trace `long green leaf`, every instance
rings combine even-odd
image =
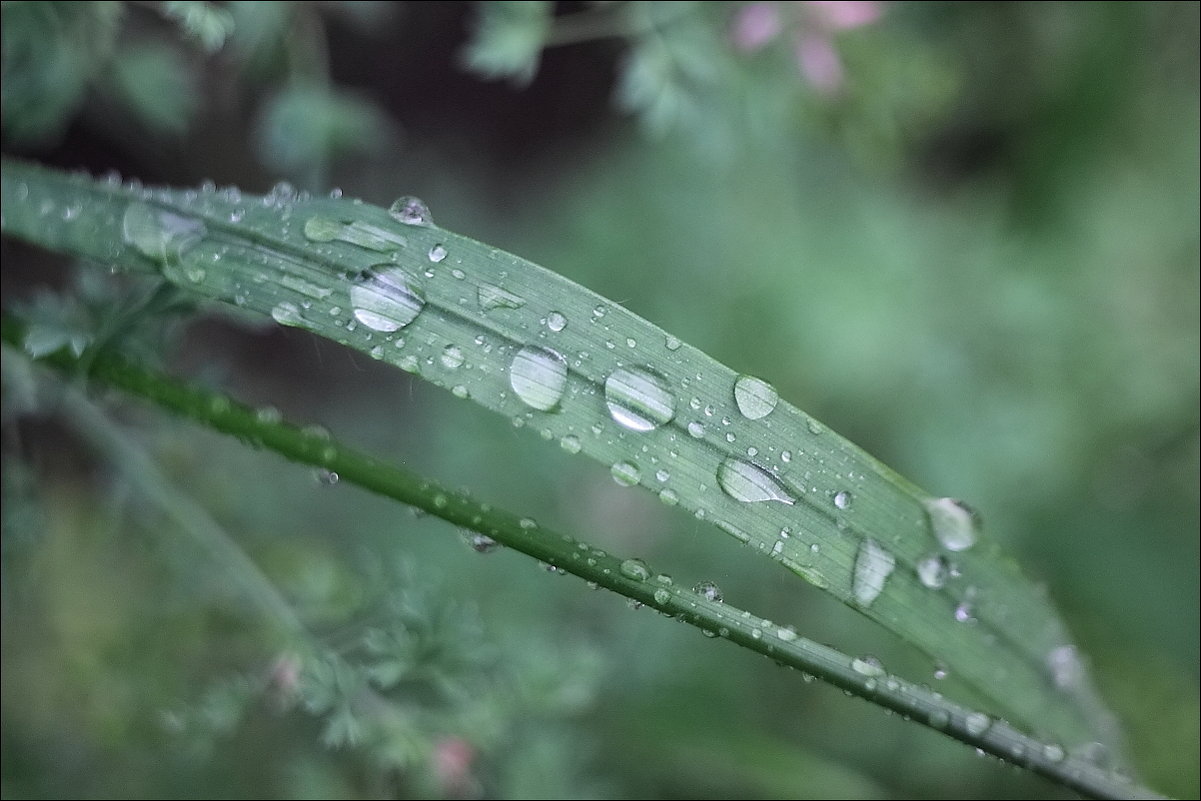
[[[321,429],[303,428],[233,401],[223,395],[193,387],[131,363],[102,346],[76,356],[65,347],[36,359],[72,377],[83,372],[93,381],[121,389],[169,411],[280,454],[292,461],[334,471],[345,481],[422,510],[663,613],[818,678],[978,748],[1095,798],[1161,798],[1084,755],[1069,755],[1062,746],[1031,737],[981,711],[960,705],[927,688],[890,674],[875,660],[854,658],[724,602],[712,585],[678,586],[666,574],[655,574],[646,563],[602,550],[536,524],[530,519],[445,488],[409,471],[340,444]],[[217,531],[204,513],[164,483],[147,455],[121,437],[81,392],[69,387],[60,397],[86,437],[131,473],[132,480],[162,505],[172,507],[184,531],[205,542],[217,565],[235,572],[248,597],[277,619],[298,641],[293,646],[307,647],[305,631],[288,608],[281,608],[273,590],[263,584],[256,568]],[[3,341],[15,349],[27,344],[28,325],[5,315],[2,328]],[[25,357],[15,350],[5,358]]]
[[[3,232],[51,249],[156,272],[184,290],[299,326],[407,370],[608,466],[619,482],[654,490],[664,502],[687,509],[881,623],[947,666],[993,701],[995,710],[1071,748],[1098,739],[1114,749],[1116,734],[1056,613],[980,531],[975,514],[956,501],[932,497],[777,396],[768,383],[738,374],[614,303],[528,261],[435,226],[420,201],[401,198],[390,210],[348,199],[299,197],[285,186],[262,198],[235,191],[148,189],[115,180],[97,181],[8,160],[3,162]]]

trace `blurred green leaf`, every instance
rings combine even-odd
[[[320,167],[341,156],[381,151],[388,137],[389,125],[383,114],[373,104],[347,93],[318,86],[296,85],[278,92],[266,103],[256,130],[256,143],[262,161],[276,171],[286,174],[292,174],[315,167]]]
[[[462,61],[467,68],[486,78],[509,78],[518,86],[529,84],[536,74],[542,49],[551,25],[552,3],[541,0],[526,2],[510,0],[490,0],[478,4],[479,16],[473,37],[462,54]]]
[[[234,31],[234,18],[229,11],[213,3],[196,0],[168,0],[162,4],[163,14],[177,22],[186,35],[198,41],[207,52],[212,53],[222,49],[227,39]]]
[[[156,43],[139,43],[123,50],[121,57],[113,61],[108,87],[113,96],[150,131],[162,135],[179,135],[186,131],[199,105],[193,74],[177,49],[168,45]]]

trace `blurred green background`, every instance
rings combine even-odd
[[[402,193],[422,196],[440,224],[537,261],[623,304],[736,369],[769,379],[783,395],[933,493],[964,498],[1063,611],[1128,738],[1132,769],[1160,792],[1198,795],[1198,137],[1198,3],[41,3],[3,2],[3,151],[46,163],[182,186],[209,180],[260,193],[282,178],[317,193],[334,187],[383,206]],[[60,387],[4,358],[2,780],[4,797],[645,797],[904,798],[1072,797],[1041,780],[766,661],[504,551],[477,555],[451,527],[120,397],[94,393],[118,435],[152,455],[160,472],[200,513],[127,477],[128,464],[88,443],[88,425],[58,402]],[[680,582],[717,581],[727,600],[954,694],[957,683],[875,625],[653,496],[619,488],[604,471],[477,407],[326,341],[210,308],[154,342],[169,371],[211,384],[579,537],[644,559]],[[67,336],[88,336],[143,286],[4,241],[3,301]],[[243,602],[239,587],[268,581],[309,632],[303,655],[279,622]],[[209,516],[253,568],[185,536],[166,510]]]

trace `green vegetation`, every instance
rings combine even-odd
[[[615,97],[685,149],[616,136],[602,149],[523,157],[546,172],[514,176],[436,131],[412,134],[415,160],[380,168],[399,128],[379,106],[331,86],[344,21],[299,8],[277,15],[187,2],[161,8],[210,53],[205,69],[238,70],[259,82],[256,142],[262,163],[317,191],[336,181],[356,191],[316,200],[281,182],[263,198],[235,188],[163,191],[109,178],[94,181],[5,160],[4,233],[131,273],[107,276],[85,263],[59,293],[18,291],[5,356],[5,607],[6,655],[21,645],[15,675],[77,665],[44,690],[6,678],[5,785],[15,794],[67,793],[77,779],[43,770],[26,726],[53,733],[65,713],[19,700],[85,693],[95,710],[81,727],[91,758],[122,748],[100,771],[109,792],[193,793],[197,787],[277,794],[533,795],[722,794],[838,795],[1014,793],[1026,778],[984,773],[974,791],[939,756],[920,778],[897,778],[945,747],[938,738],[896,757],[857,757],[835,746],[879,729],[880,712],[856,722],[846,700],[807,742],[791,715],[764,717],[749,710],[818,710],[795,673],[768,674],[709,643],[668,638],[665,626],[527,575],[498,556],[476,561],[437,520],[394,520],[395,508],[351,494],[350,482],[378,491],[401,473],[345,447],[356,439],[517,511],[502,526],[466,497],[419,478],[388,494],[463,526],[475,551],[499,541],[789,663],[1091,794],[1140,793],[1111,770],[1146,772],[1151,785],[1182,794],[1195,785],[1196,603],[1177,613],[1179,633],[1132,646],[1137,626],[1101,635],[1091,625],[1131,602],[1087,570],[1079,544],[1047,544],[1045,531],[1084,531],[1089,560],[1128,529],[1083,479],[1098,481],[1085,434],[1135,421],[1194,444],[1149,471],[1176,477],[1177,500],[1151,514],[1135,503],[1140,532],[1157,519],[1173,549],[1196,547],[1196,175],[1196,81],[1167,80],[1155,90],[1193,103],[1159,104],[1161,141],[1138,161],[1154,181],[1119,185],[1161,211],[1144,219],[1089,192],[1111,148],[1139,142],[1137,126],[1119,136],[1040,141],[1007,174],[1013,187],[961,163],[916,207],[902,201],[923,145],[953,147],[951,120],[997,129],[1017,154],[1027,125],[952,102],[989,70],[926,38],[938,30],[1047,22],[891,9],[884,23],[875,4],[686,6],[628,3],[554,17],[544,4],[486,4],[464,64],[539,87],[554,72],[543,46],[588,41],[593,61],[625,48]],[[105,19],[113,41],[88,58],[115,67],[154,34],[146,8],[5,4],[5,136],[9,146],[43,146],[107,87],[107,70],[79,70],[78,91],[51,116],[33,94],[65,60],[26,44],[40,25],[62,40]],[[1166,24],[1186,7],[1144,12],[1123,6],[1079,12],[1098,29],[1055,57],[1118,61],[1131,82],[1076,113],[1114,119],[1148,98],[1138,74],[1172,69],[1197,51]],[[187,428],[138,444],[165,421],[141,417],[138,435],[32,365],[29,355],[126,389],[319,468],[317,489],[297,485],[295,471]],[[1103,671],[1110,650],[1139,656],[1132,691],[1158,682],[1178,718],[1163,749],[1132,725],[1130,757],[1093,692],[1080,654],[1089,653],[1124,722],[1138,717]],[[349,199],[406,174],[445,222],[443,191],[471,230],[623,300],[616,304],[519,258],[434,226],[423,202],[403,197],[387,210]],[[999,553],[1020,550],[1094,590],[1066,605],[1074,646],[1050,606]],[[1197,592],[1178,555],[1142,549],[1122,561],[1127,578],[1155,566],[1139,595]],[[259,410],[179,386],[177,405],[146,389],[171,380],[120,381],[131,359],[223,387]],[[845,429],[928,486],[940,479],[987,512],[988,528],[962,503],[928,496],[834,433]],[[631,559],[573,568],[569,549],[544,550],[554,528]],[[1129,301],[1125,239],[1078,236],[1121,228],[1162,305]],[[198,164],[223,136],[196,110],[175,117]],[[1125,52],[1102,32],[1130,25],[1167,43],[1156,58]],[[621,758],[650,749],[705,759],[707,775]],[[874,85],[904,49],[920,73],[907,93]],[[1122,348],[1139,348],[1125,392],[1097,377]],[[350,352],[307,339],[248,333],[265,318],[341,342]],[[85,600],[106,585],[90,568],[116,561],[124,574],[112,604]],[[276,728],[280,747],[248,762],[237,741]],[[41,464],[35,454],[82,450],[84,473]],[[1108,329],[1065,297],[1116,303]],[[1037,162],[1057,146],[1072,154],[1051,184]],[[1083,397],[1104,398],[1102,419],[1072,413]],[[336,432],[280,426],[276,409]],[[1095,76],[1027,92],[1086,91]],[[91,618],[129,647],[93,642]],[[623,713],[605,688],[639,688]],[[444,18],[404,12],[405,25],[436,27]],[[376,361],[390,363],[450,392],[424,388]],[[152,598],[163,623],[130,615]],[[522,180],[538,190],[536,203],[513,201]],[[940,682],[938,694],[885,674],[897,675]],[[54,413],[60,427],[32,428],[35,412]],[[475,403],[505,414],[514,427],[471,411]],[[606,464],[615,484],[585,465],[577,453]],[[611,772],[577,756],[586,741]],[[1033,741],[972,707],[1012,719]],[[234,158],[203,172],[255,168]],[[701,350],[772,382],[721,367]],[[269,376],[291,362],[292,387]],[[276,766],[246,784],[250,763]],[[651,640],[613,643],[645,627]],[[122,692],[89,692],[98,677]]]

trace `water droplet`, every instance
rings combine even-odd
[[[687,424],[687,430],[689,435],[695,438],[703,438],[705,434],[705,427],[700,421],[693,421]]]
[[[462,399],[466,399],[470,398],[470,390],[464,385],[455,385],[451,390],[451,394],[457,398]]]
[[[425,299],[415,277],[402,269],[386,265],[378,265],[364,271],[349,291],[354,317],[364,325],[376,331],[390,333],[410,324],[424,308]]]
[[[774,410],[778,402],[778,394],[772,385],[758,378],[747,375],[740,375],[734,385],[734,394],[737,405],[740,411],[746,418],[754,420],[764,417]]]
[[[489,553],[494,551],[500,547],[496,540],[484,534],[478,532],[463,530],[461,534],[463,541],[476,552],[483,553]]]
[[[933,675],[936,680],[943,680],[949,675],[949,671],[946,665],[941,662],[935,662],[934,667]]]
[[[454,370],[462,366],[464,362],[464,356],[461,348],[454,344],[450,344],[445,347],[440,356],[440,360],[443,366],[449,369]]]
[[[980,736],[987,730],[992,723],[991,719],[987,714],[980,712],[973,712],[968,714],[965,720],[965,726],[968,733],[973,736]]]
[[[958,604],[954,612],[954,617],[957,622],[969,622],[974,621],[973,612],[973,608],[970,602],[965,601]]]
[[[846,510],[851,506],[853,499],[852,494],[848,491],[843,490],[836,493],[833,497],[834,505],[841,510]]]
[[[314,480],[319,484],[325,486],[331,486],[336,485],[340,479],[339,473],[323,468],[318,468],[313,471]]]
[[[795,629],[790,626],[779,628],[776,633],[777,638],[785,642],[792,642],[798,639],[798,635]]]
[[[161,266],[177,264],[183,252],[202,238],[207,233],[204,224],[199,220],[154,208],[144,203],[134,202],[127,207],[122,222],[122,235],[126,243]]]
[[[880,660],[872,656],[866,656],[862,658],[856,658],[852,660],[851,666],[854,671],[862,675],[870,677],[879,677],[885,674],[885,670]]]
[[[598,305],[594,308],[592,313],[594,318],[599,319],[605,316],[607,310],[605,306],[602,304]]]
[[[336,219],[318,216],[306,220],[303,231],[306,238],[315,242],[327,242],[338,240],[370,250],[385,253],[393,252],[405,246],[405,238],[386,229],[360,221],[341,221]]]
[[[667,506],[674,506],[678,504],[679,500],[678,493],[669,488],[665,488],[657,495],[662,503]]]
[[[1047,744],[1043,746],[1043,754],[1044,758],[1051,762],[1055,763],[1062,762],[1066,756],[1065,750],[1057,744]]]
[[[791,451],[787,450],[783,450],[780,454],[780,461],[786,464],[790,463],[792,459],[792,455]]]
[[[510,367],[510,384],[517,396],[530,407],[542,411],[548,411],[556,407],[565,392],[567,374],[567,363],[561,355],[549,349],[531,345],[523,348],[516,354]]]
[[[624,427],[639,432],[650,431],[671,421],[675,413],[675,398],[668,389],[666,380],[648,368],[632,367],[619,368],[609,375],[605,382],[605,398],[610,413],[615,421]]]
[[[301,326],[304,322],[299,307],[293,303],[284,301],[275,305],[271,312],[271,316],[277,323],[287,326]]]
[[[297,197],[297,190],[291,183],[285,180],[281,180],[274,184],[269,191],[263,198],[264,205],[271,207],[283,207],[296,201]]]
[[[754,464],[740,459],[729,457],[722,462],[717,471],[717,480],[722,490],[733,499],[744,502],[758,502],[775,501],[790,505],[794,504],[796,500],[779,480],[769,472]]]
[[[719,587],[714,583],[705,581],[697,584],[693,587],[693,591],[708,601],[718,602],[722,602],[723,597]]]
[[[448,253],[446,248],[441,244],[434,244],[429,250],[427,255],[430,262],[435,263],[440,263],[445,259]]]
[[[487,283],[480,283],[478,290],[478,302],[481,309],[485,311],[490,311],[501,308],[518,309],[525,305],[526,301],[523,297],[497,286]]]
[[[638,484],[641,478],[641,473],[639,468],[631,462],[622,461],[613,464],[611,468],[611,474],[615,482],[624,487],[629,487]]]
[[[934,534],[945,549],[956,552],[969,549],[977,540],[980,527],[979,516],[973,509],[962,502],[951,498],[942,498],[926,501],[925,505]]]
[[[950,724],[950,715],[946,710],[940,709],[934,709],[929,712],[928,719],[931,726],[936,729],[944,729]]]
[[[812,418],[807,418],[807,427],[811,434],[815,435],[819,435],[823,432],[824,428],[819,422]]]
[[[653,596],[656,603],[660,605],[666,605],[670,603],[672,596],[671,592],[668,590],[660,588],[655,590]]]
[[[683,345],[679,339],[670,335],[666,335],[665,346],[670,351],[676,351]]]
[[[567,326],[567,319],[563,314],[557,311],[551,311],[546,318],[546,325],[548,329],[554,332],[560,332]]]
[[[943,556],[935,554],[924,557],[918,561],[915,567],[917,575],[924,586],[933,589],[942,588],[946,584],[949,573],[949,564]]]
[[[419,198],[412,196],[402,196],[392,203],[388,210],[389,215],[402,224],[414,226],[431,226],[433,222],[428,206]]]
[[[583,446],[577,436],[572,435],[568,435],[563,437],[560,441],[561,448],[565,451],[572,454],[579,453]]]
[[[863,606],[868,606],[881,594],[886,580],[895,568],[896,561],[894,555],[872,539],[868,538],[862,541],[855,560],[852,584],[852,592],[856,602]]]
[[[637,581],[647,581],[651,576],[651,572],[648,566],[640,559],[633,558],[624,560],[619,566],[619,570],[620,574],[630,579]]]
[[[1069,690],[1078,686],[1085,676],[1085,669],[1077,650],[1073,645],[1068,644],[1054,648],[1047,654],[1046,664],[1057,688],[1061,690]]]

